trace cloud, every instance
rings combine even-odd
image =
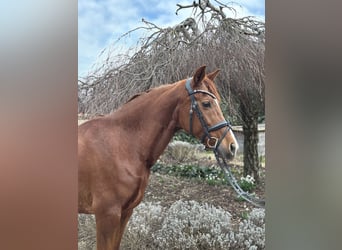
[[[173,26],[191,15],[191,9],[184,9],[176,15],[177,3],[187,5],[193,1],[187,0],[170,0],[166,1],[154,0],[86,0],[78,0],[78,24],[79,28],[78,35],[78,53],[79,75],[82,76],[86,75],[102,51],[116,40],[123,34],[130,30],[143,25],[141,19],[143,18],[162,27]],[[250,16],[248,15],[260,16],[264,21],[264,0],[238,0],[245,8],[234,5],[240,16]]]
[[[97,1],[95,0],[78,0],[78,6],[79,10],[78,17],[79,32],[78,33],[79,41],[78,39],[79,55],[79,75],[85,73],[95,61],[100,52],[112,42],[125,32],[136,27],[138,23],[140,14],[139,13],[139,9],[134,5],[134,1],[104,0]]]

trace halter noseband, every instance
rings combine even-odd
[[[221,157],[217,149],[224,138],[228,132],[231,128],[230,124],[225,120],[218,123],[210,127],[208,127],[205,121],[202,113],[198,107],[197,101],[194,96],[197,93],[201,93],[206,94],[210,96],[215,99],[217,98],[211,93],[203,90],[193,90],[190,85],[192,78],[189,78],[186,83],[186,89],[191,99],[190,116],[190,134],[192,134],[192,129],[193,111],[194,109],[196,113],[204,130],[204,134],[202,138],[202,144],[206,138],[208,138],[207,145],[209,148],[213,149],[216,158],[219,165],[224,172],[229,182],[234,189],[238,194],[242,198],[259,207],[265,207],[265,201],[255,197],[242,189],[239,185],[231,171],[230,166],[226,163],[225,159]],[[210,132],[223,128],[223,127],[227,127],[220,139],[210,136]]]
[[[217,149],[224,138],[230,129],[230,123],[225,120],[222,121],[210,127],[208,127],[205,121],[202,113],[199,108],[196,100],[194,96],[195,94],[200,93],[206,94],[210,96],[214,99],[216,99],[215,95],[207,91],[203,90],[193,90],[191,87],[191,82],[192,78],[189,78],[186,83],[186,89],[191,99],[190,114],[190,134],[192,135],[193,112],[194,109],[198,118],[204,130],[204,134],[202,138],[202,143],[204,143],[205,138],[208,138],[207,142],[207,146],[212,149],[217,150]],[[227,127],[220,139],[210,136],[210,132],[218,130],[222,128]]]

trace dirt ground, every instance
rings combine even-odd
[[[231,213],[232,217],[231,220],[236,226],[254,208],[254,205],[237,198],[237,195],[233,188],[227,185],[210,185],[205,182],[194,179],[183,178],[155,173],[151,173],[148,186],[145,193],[144,201],[157,202],[164,206],[169,206],[176,201],[181,199],[184,200],[194,200],[200,203],[206,203],[211,204],[217,207],[220,207]],[[265,199],[264,178],[261,178],[262,184],[254,191],[258,196]]]

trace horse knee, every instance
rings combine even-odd
[[[120,210],[110,209],[111,210],[107,210],[99,212],[95,212],[96,224],[104,225],[108,225],[107,224],[112,226],[112,228],[115,228],[115,226],[119,226],[121,218],[121,212]]]
[[[98,249],[118,249],[120,244],[121,238],[120,236],[121,212],[116,210],[107,210],[106,212],[102,211],[102,213],[95,213],[96,222],[97,246]]]
[[[131,210],[124,211],[122,214],[121,219],[121,230],[124,231],[127,224],[133,212],[133,209],[129,209]]]

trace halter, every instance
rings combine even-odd
[[[218,123],[210,127],[209,128],[204,119],[203,115],[199,108],[196,100],[194,96],[195,94],[200,93],[206,94],[210,96],[216,100],[217,98],[211,93],[207,91],[201,90],[193,90],[190,85],[192,78],[188,78],[186,84],[186,89],[191,99],[190,114],[190,134],[192,134],[193,111],[194,109],[204,130],[204,134],[202,138],[202,143],[204,143],[205,138],[208,138],[206,145],[213,150],[217,161],[219,165],[223,171],[226,177],[231,185],[240,197],[253,204],[259,207],[265,207],[265,200],[260,199],[249,193],[244,191],[239,185],[237,181],[231,171],[230,166],[220,155],[217,149],[224,138],[228,132],[231,128],[230,124],[225,120]],[[227,127],[220,139],[210,136],[210,132],[218,130],[224,127]]]
[[[193,90],[191,87],[191,82],[192,78],[189,78],[186,83],[186,89],[191,99],[190,114],[190,133],[192,136],[193,111],[195,111],[197,116],[198,117],[204,131],[204,134],[201,140],[203,144],[205,140],[207,137],[207,141],[206,145],[210,148],[215,150],[216,151],[222,141],[228,132],[231,128],[229,123],[225,120],[222,121],[210,127],[209,128],[207,124],[205,121],[202,113],[198,106],[198,104],[194,96],[195,94],[200,93],[208,95],[214,99],[218,99],[211,93],[207,91],[203,90]],[[225,127],[227,127],[220,139],[217,138],[210,135],[210,132],[218,130]]]

